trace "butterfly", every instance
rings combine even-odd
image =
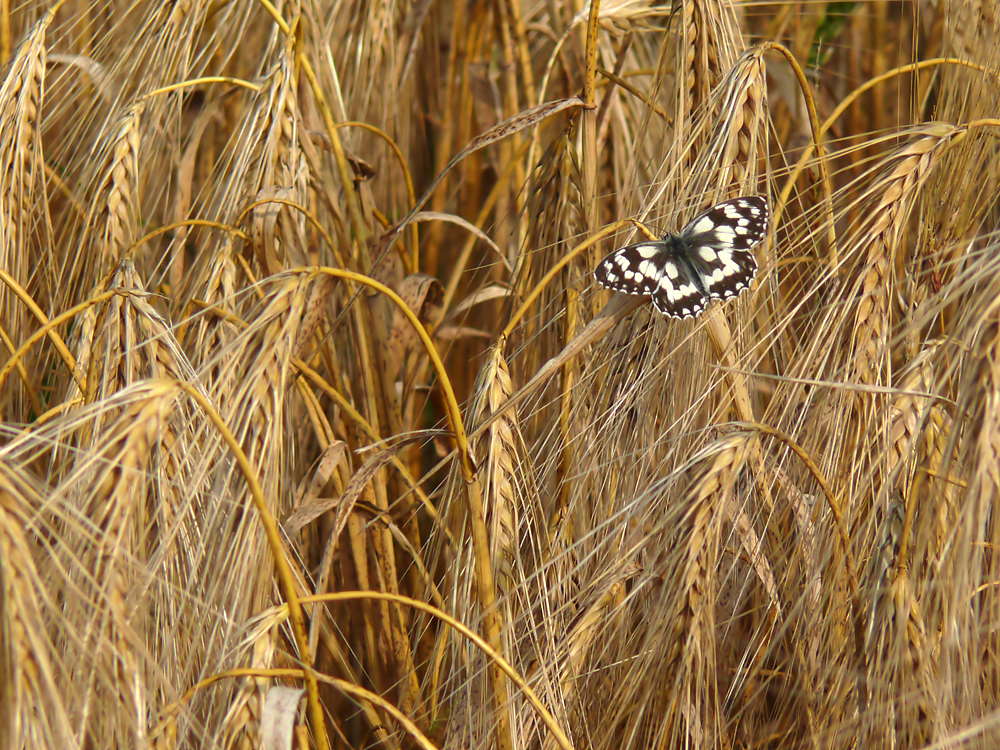
[[[696,217],[678,233],[665,235],[661,240],[641,242],[618,249],[603,259],[594,271],[595,278],[603,286],[621,293],[650,296],[656,309],[664,315],[677,318],[696,317],[712,299],[724,300],[737,296],[750,285],[757,271],[757,262],[751,250],[767,235],[769,212],[767,200],[764,196],[746,196],[725,201],[711,207]]]

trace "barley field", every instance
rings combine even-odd
[[[0,748],[333,748],[538,750],[1000,748],[1000,3],[995,0],[731,1],[569,0],[0,0],[0,119]],[[691,319],[666,318],[643,296],[607,292],[592,272],[616,248],[676,231],[712,204],[741,196],[766,196],[771,216],[752,289]]]

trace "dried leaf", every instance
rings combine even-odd
[[[452,223],[462,227],[486,243],[494,250],[508,272],[512,272],[512,269],[507,259],[501,250],[491,238],[480,229],[465,219],[454,214],[432,211],[422,211],[413,216],[413,221],[440,221]]]
[[[491,284],[470,294],[450,310],[448,317],[450,319],[478,304],[495,299],[510,296],[512,291],[507,287],[500,284]]]
[[[346,459],[346,443],[338,440],[326,446],[307,485],[304,480],[296,494],[295,510],[288,516],[283,525],[289,535],[296,534],[309,523],[336,505],[337,498],[320,497],[321,492],[328,482],[338,464]]]
[[[443,298],[443,287],[437,279],[426,274],[413,274],[402,280],[397,290],[399,295],[425,326],[433,326],[439,319],[441,310],[440,305]],[[408,352],[418,346],[419,339],[415,330],[401,310],[393,308],[387,362],[387,370],[394,378],[398,377]]]
[[[396,440],[389,446],[381,449],[368,459],[353,475],[345,488],[343,493],[330,507],[336,506],[338,511],[330,537],[335,540],[339,537],[365,486],[384,465],[388,463],[401,448],[413,442],[425,440],[431,437],[447,433],[437,430],[423,430],[408,434]]]
[[[485,330],[464,326],[452,326],[450,325],[441,327],[435,331],[435,336],[440,339],[449,341],[467,338],[474,338],[491,339],[493,334]]]

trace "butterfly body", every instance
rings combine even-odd
[[[749,287],[758,267],[751,249],[766,236],[768,220],[767,199],[761,196],[751,196],[725,201],[710,208],[695,218],[678,233],[665,235],[661,240],[637,243],[617,250],[601,261],[594,273],[599,284],[621,293],[650,296],[655,307],[664,315],[681,318],[695,317],[703,311],[711,299],[725,300],[736,296]]]

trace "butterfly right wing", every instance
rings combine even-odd
[[[722,300],[737,296],[749,287],[757,271],[757,262],[751,250],[767,236],[769,217],[768,201],[765,196],[746,196],[725,201],[710,208],[694,219],[682,230],[680,237],[688,249],[688,260],[700,278],[701,284],[711,298]]]
[[[600,262],[594,272],[595,278],[601,285],[618,292],[636,295],[653,295],[660,287],[660,282],[664,272],[663,264],[668,252],[666,244],[661,241],[648,241],[623,247],[611,253]]]

